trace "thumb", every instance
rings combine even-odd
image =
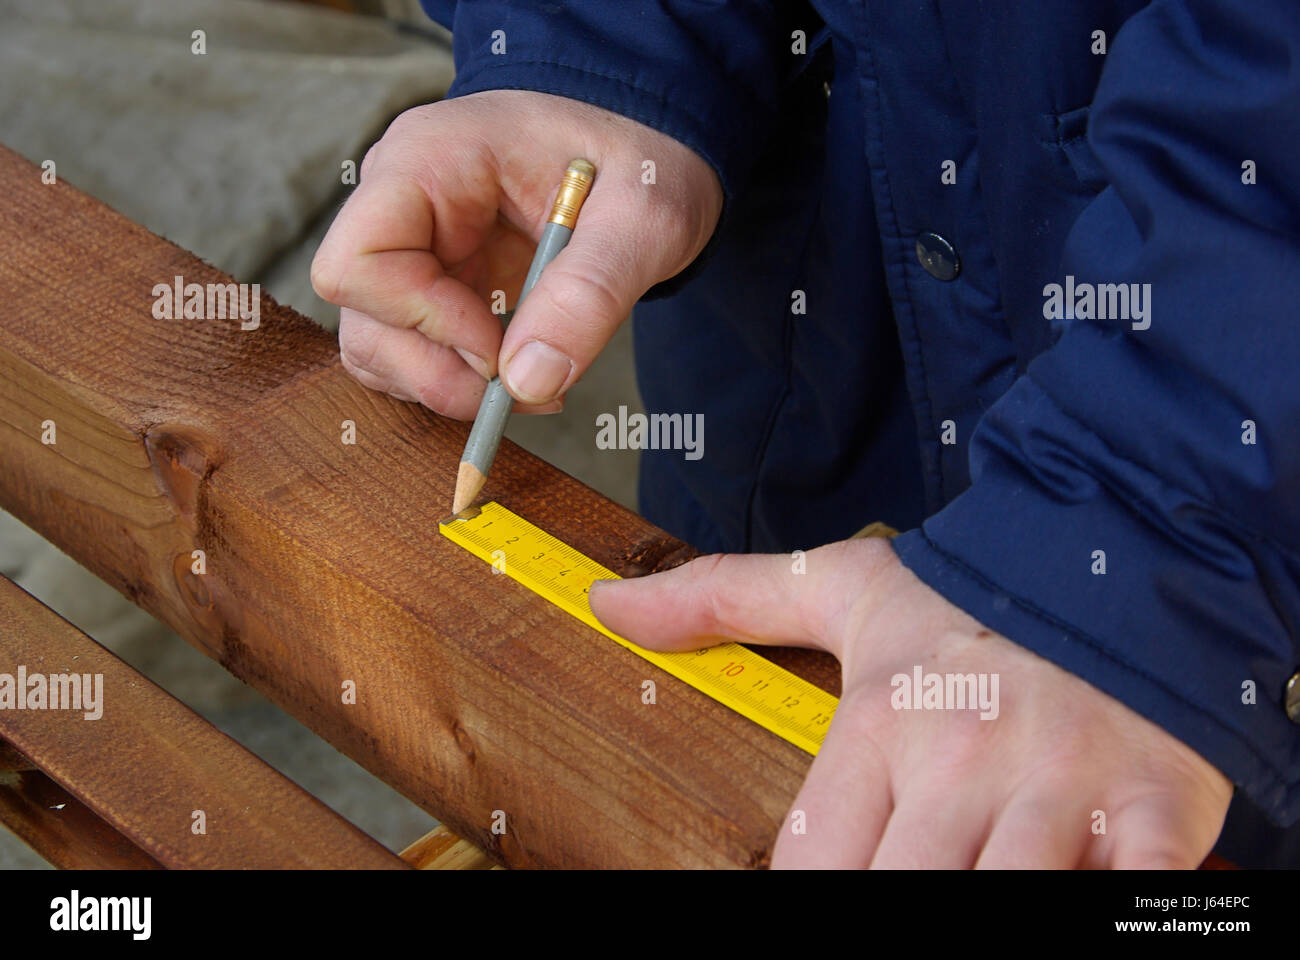
[[[515,398],[526,403],[550,402],[571,387],[584,373],[630,313],[635,303],[650,287],[680,270],[690,261],[685,250],[672,251],[675,243],[638,222],[638,204],[626,197],[615,182],[603,191],[599,173],[568,244],[548,265],[516,311],[502,343],[500,368],[505,386]]]
[[[865,584],[866,572],[844,548],[850,544],[836,544],[809,552],[805,558],[795,559],[788,555],[711,555],[662,573],[634,579],[596,581],[589,593],[593,613],[608,629],[641,646],[660,651],[684,651],[710,646],[726,640],[765,645],[784,645],[819,648],[839,656],[839,631],[834,628]]]

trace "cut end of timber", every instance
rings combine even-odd
[[[478,468],[468,461],[462,461],[459,466],[458,474],[453,503],[453,514],[459,514],[469,506],[485,485],[486,477]]]

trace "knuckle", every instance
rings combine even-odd
[[[568,329],[581,329],[603,321],[617,322],[623,319],[627,310],[609,278],[601,271],[595,271],[589,274],[577,272],[563,271],[558,273],[549,288],[547,300],[555,313]]]
[[[420,385],[416,392],[418,400],[421,404],[442,416],[455,417],[454,412],[457,398],[442,378],[436,376],[427,382]]]
[[[965,710],[946,711],[943,717],[942,747],[936,759],[942,766],[960,776],[987,769],[990,759],[994,754],[990,724],[980,719],[977,712]]]
[[[725,588],[727,580],[731,577],[736,558],[732,555],[714,554],[695,559],[687,566],[688,574],[695,589],[704,595],[709,624],[720,631],[728,625],[736,622],[742,612],[737,606],[734,592]]]
[[[441,177],[459,176],[478,159],[478,136],[475,126],[459,117],[457,100],[424,105],[407,110],[393,119],[380,139],[371,149],[374,154],[374,162],[382,163],[388,170],[421,182],[428,181],[435,186]]]
[[[339,336],[340,355],[345,364],[364,370],[373,372],[378,354],[383,331],[370,325],[353,321],[340,323]]]
[[[1094,731],[1090,728],[1081,728],[1071,725],[1052,723],[1044,718],[1044,722],[1038,725],[1041,734],[1039,738],[1040,750],[1045,751],[1040,763],[1045,774],[1064,780],[1074,775],[1078,771],[1095,765],[1097,749]]]
[[[318,252],[311,263],[309,276],[313,290],[326,301],[338,304],[341,277],[339,272],[332,261],[325,258]]]
[[[364,155],[360,165],[360,175],[363,180],[378,160],[379,155],[380,143],[378,141],[369,147]]]
[[[400,113],[390,121],[379,141],[375,143],[376,147],[386,144],[390,145],[395,141],[400,140],[409,133],[411,129],[417,125],[427,110],[427,106],[411,108]]]

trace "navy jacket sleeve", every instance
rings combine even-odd
[[[1300,6],[1293,0],[1156,2],[1126,22],[1114,39],[1091,109],[1089,140],[1110,184],[1087,207],[1068,236],[1061,273],[1077,282],[1150,284],[1149,328],[1137,329],[1127,320],[1073,320],[981,420],[971,445],[972,487],[895,544],[900,556],[923,580],[986,624],[1086,679],[1178,736],[1231,778],[1258,807],[1283,826],[1300,820],[1300,729],[1283,710],[1284,687],[1300,666],[1300,165]]]
[[[739,192],[771,128],[780,93],[813,55],[816,41],[826,38],[822,22],[806,3],[793,0],[559,0],[421,0],[427,14],[452,30],[457,73],[448,97],[495,89],[522,89],[555,94],[601,106],[663,132],[691,148],[716,169],[728,201]],[[654,296],[673,292],[690,279],[708,255],[708,251],[672,282],[655,287]],[[807,54],[794,54],[792,32],[804,30]]]

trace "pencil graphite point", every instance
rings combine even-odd
[[[453,503],[453,514],[459,514],[469,506],[485,485],[486,477],[478,468],[468,461],[460,461]]]
[[[481,514],[483,509],[481,505],[476,505],[465,509],[459,513],[453,513],[439,521],[439,526],[446,526],[453,523],[469,521],[476,518]]]

